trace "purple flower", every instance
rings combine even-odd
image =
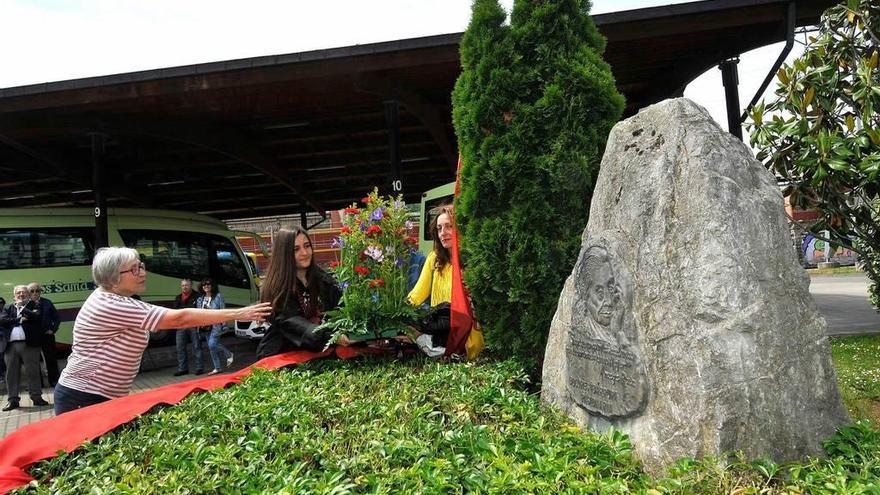
[[[344,244],[344,241],[339,237],[335,237],[331,243],[331,247],[336,248],[342,248]]]
[[[376,262],[381,263],[384,259],[384,254],[382,250],[375,246],[371,245],[366,248],[366,249],[363,253],[376,261]]]
[[[403,258],[399,257],[395,259],[395,265],[397,268],[401,268],[402,267],[404,262]]]
[[[364,232],[366,231],[368,227],[367,226],[365,223],[361,223],[360,226],[359,225],[361,231]]]
[[[383,216],[383,210],[380,206],[371,213],[369,219],[372,221],[376,222],[382,220]]]
[[[340,286],[342,290],[346,290],[349,286],[350,284],[351,283],[347,281],[343,281],[340,285]]]
[[[410,230],[412,230],[413,226],[413,222],[409,220],[408,219],[405,223],[405,229],[409,231]]]
[[[402,201],[395,201],[393,204],[396,208],[401,209],[405,207],[405,203]]]
[[[374,302],[378,302],[379,300],[379,294],[375,292],[372,295],[372,301]]]

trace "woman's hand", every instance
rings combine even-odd
[[[264,322],[272,312],[271,302],[263,302],[244,307],[238,309],[235,318],[237,320]]]

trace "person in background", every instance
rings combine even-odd
[[[234,357],[232,352],[218,341],[223,334],[223,322],[206,327],[211,330],[208,337],[208,345],[209,351],[213,364],[213,368],[209,375],[213,375],[220,373],[222,364],[225,362],[225,366],[229,367],[233,362]],[[206,278],[200,284],[199,291],[202,295],[197,300],[197,307],[204,309],[221,309],[225,308],[225,303],[222,295],[219,290],[214,284],[212,278]]]
[[[7,370],[6,377],[8,400],[2,411],[16,410],[20,404],[19,395],[22,363],[24,365],[26,382],[33,405],[38,406],[50,405],[42,397],[40,367],[39,363],[42,340],[42,316],[36,303],[32,301],[26,285],[14,286],[14,304],[7,306],[0,321],[2,325],[6,344],[4,355]]]
[[[5,381],[6,370],[5,359],[0,358],[0,381]],[[6,347],[6,341],[4,332],[0,331],[0,355],[4,354]],[[2,315],[5,308],[6,304],[5,298],[0,297],[0,315]]]
[[[46,364],[47,378],[50,386],[54,387],[57,383],[59,376],[59,371],[56,353],[56,346],[55,335],[60,325],[60,320],[57,310],[52,301],[46,298],[42,297],[42,288],[38,282],[28,283],[28,289],[31,298],[37,305],[42,316],[42,326],[43,332],[42,339],[42,352],[43,358]]]
[[[333,276],[319,267],[314,262],[311,239],[306,230],[298,226],[291,229],[280,229],[274,236],[272,254],[261,289],[261,300],[272,305],[273,313],[270,319],[271,325],[258,345],[257,357],[262,358],[298,349],[317,351],[323,350],[330,337],[314,332],[324,312],[338,306],[342,294]],[[341,346],[350,344],[348,338],[342,335],[338,342]]]
[[[451,259],[452,235],[454,226],[451,205],[438,207],[438,213],[430,225],[434,240],[432,252],[428,254],[417,282],[408,295],[409,302],[417,307],[422,304],[430,297],[431,311],[428,316],[416,325],[416,343],[425,354],[432,357],[443,356],[450,329],[450,307],[452,288],[452,271]]]
[[[97,250],[92,263],[92,276],[98,288],[87,298],[74,322],[72,352],[55,388],[55,415],[127,395],[140,366],[143,353],[149,342],[149,332],[163,330],[207,326],[235,319],[261,321],[269,315],[271,308],[269,304],[259,304],[233,309],[212,310],[192,308],[170,309],[140,301],[132,297],[145,291],[146,269],[135,249],[121,247],[108,247]]]
[[[202,354],[201,341],[198,328],[179,328],[176,333],[177,370],[173,376],[181,376],[189,373],[187,344],[192,342],[194,367],[195,367],[194,375],[201,375],[204,371],[202,361]],[[192,281],[189,279],[182,279],[180,283],[181,293],[176,296],[172,309],[197,308],[198,297],[192,289]]]

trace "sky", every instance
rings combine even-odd
[[[463,31],[469,21],[471,0],[253,0],[247,1],[203,0],[0,0],[0,75],[0,88],[159,68],[362,44]],[[740,65],[740,97],[743,107],[749,101],[781,49],[781,44],[754,51],[742,57]],[[725,124],[724,96],[719,70],[711,69],[689,86],[684,95],[707,107],[715,119]],[[687,2],[664,0],[593,0],[593,14]],[[514,0],[501,0],[502,6],[509,11]]]

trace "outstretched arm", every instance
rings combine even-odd
[[[167,311],[157,326],[157,330],[197,327],[211,325],[231,320],[264,321],[272,311],[271,303],[266,302],[240,308],[228,309],[198,309],[194,308],[172,309]]]

